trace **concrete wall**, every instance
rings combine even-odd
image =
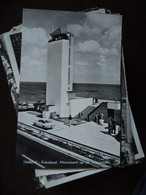
[[[61,108],[60,113],[59,115],[63,117],[67,117],[69,116],[68,111],[67,104],[68,100],[68,96],[67,92],[68,88],[68,77],[69,71],[68,73],[69,63],[69,41],[67,40],[61,40],[62,44],[62,60],[61,64],[62,68],[61,73]]]
[[[121,107],[120,102],[108,102],[108,106],[107,104],[108,109],[119,110],[120,110]]]
[[[74,117],[80,112],[87,107],[87,106],[92,105],[93,101],[93,99],[91,98],[78,98],[70,100],[69,107],[69,113],[70,113],[72,117]]]
[[[102,113],[104,114],[104,122],[108,123],[107,122],[109,121],[108,110],[108,103],[106,102],[101,103],[89,116],[88,119],[90,121],[94,121],[94,116],[99,114]],[[121,114],[120,110],[114,110],[114,118],[117,122],[118,125],[120,125],[120,112]]]
[[[49,119],[50,118],[50,114],[55,112],[56,108],[55,110],[55,106],[50,106],[48,110],[44,110],[42,114],[43,118],[45,118]]]
[[[69,73],[68,81],[69,79],[68,87],[68,91],[72,91],[73,89],[73,63],[74,49],[74,37],[72,36],[70,36],[69,41],[69,68],[68,66],[70,74]]]
[[[114,119],[116,120],[117,124],[121,126],[121,119],[120,121],[121,117],[121,110],[114,110]]]
[[[126,100],[122,102],[122,115],[121,113],[122,119],[122,127],[121,136],[124,137],[126,136],[127,122],[126,118],[127,120],[127,105]]]
[[[69,41],[67,40],[57,40],[59,41],[49,42],[48,45],[48,60],[47,79],[47,84],[46,103],[48,105],[55,105],[56,113],[60,115],[62,117],[68,116],[67,104],[68,100],[67,89],[68,91],[68,71],[69,51]]]
[[[108,113],[107,106],[107,102],[104,102],[102,103],[90,114],[88,119],[90,120],[88,121],[93,121],[94,120],[94,116],[99,114],[102,113],[104,114],[104,119],[106,123],[108,120]]]

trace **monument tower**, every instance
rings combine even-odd
[[[46,105],[53,105],[55,111],[57,115],[58,113],[60,117],[68,117],[69,115],[68,100],[68,91],[72,91],[73,79],[73,53],[74,39],[72,34],[68,32],[66,32],[59,27],[59,28],[54,31],[50,34],[51,38],[48,42],[48,53],[47,80],[47,90],[46,101]]]

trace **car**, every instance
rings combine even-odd
[[[55,126],[52,122],[51,120],[43,119],[39,119],[35,121],[34,120],[34,125],[41,128],[46,129],[51,129]]]
[[[20,102],[18,106],[18,110],[26,111],[28,108],[28,103],[26,102]]]

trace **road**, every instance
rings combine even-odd
[[[83,168],[81,167],[88,168],[93,168],[92,166],[83,162],[79,161],[76,159],[71,157],[52,149],[45,146],[27,138],[21,135],[17,134],[17,164],[19,167],[23,166],[27,166],[35,168],[78,168]]]

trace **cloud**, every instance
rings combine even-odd
[[[83,27],[81,25],[77,24],[68,24],[66,28],[67,31],[72,33],[75,37],[78,37],[83,31]]]
[[[40,47],[36,46],[32,46],[28,45],[25,47],[23,47],[22,55],[21,60],[21,80],[24,81],[36,81],[40,82],[45,81],[46,77],[47,59],[47,47],[40,49]]]
[[[77,61],[76,64],[82,66],[88,66],[89,64],[87,62],[81,61]]]
[[[103,62],[97,61],[96,64],[97,66],[102,68],[103,69],[104,67],[104,70],[107,66],[107,64]]]
[[[27,27],[29,28],[24,27],[22,36],[23,40],[22,63],[24,63],[25,79],[37,81],[37,80],[44,81],[46,72],[47,62],[47,45],[49,38],[46,32],[51,32],[51,28],[54,24],[57,27],[62,24],[62,28],[74,34],[75,39],[74,40],[74,76],[75,82],[81,81],[84,82],[106,82],[107,77],[110,80],[114,79],[112,82],[116,83],[119,78],[117,77],[115,78],[111,76],[117,74],[117,70],[114,69],[117,64],[121,60],[117,59],[120,52],[121,39],[120,41],[121,25],[121,16],[110,15],[102,14],[89,13],[81,14],[81,17],[77,17],[77,15],[72,14],[70,15],[65,13],[64,17],[59,17],[63,14],[57,15],[56,16],[56,12],[51,12],[49,16],[47,15],[42,18],[42,15],[38,17],[39,21],[35,19],[36,23]]]
[[[117,25],[121,25],[122,17],[123,16],[117,15],[116,16],[114,15],[98,14],[92,12],[88,12],[87,14],[86,12],[86,19],[88,23],[90,23],[91,26],[98,25],[99,28],[102,28],[107,29],[113,26]]]
[[[118,50],[114,48],[109,49],[107,48],[99,48],[98,53],[102,55],[107,56],[107,57],[113,55],[114,58],[114,55],[118,55]]]
[[[103,32],[102,28],[100,28],[97,26],[91,26],[85,22],[84,23],[84,20],[82,25],[78,24],[69,24],[66,26],[66,30],[69,32],[71,32],[74,36],[76,38],[82,39],[87,36],[89,37],[87,38],[91,37],[93,40],[93,38],[97,39],[97,36],[101,37],[102,35],[102,30]]]
[[[47,64],[45,60],[40,59],[36,57],[36,58],[32,56],[28,55],[23,55],[23,57],[21,59],[21,81],[29,81],[38,82],[42,82],[46,81],[46,72]]]
[[[106,61],[105,57],[102,55],[100,55],[99,54],[98,59],[101,63],[105,63]]]
[[[49,39],[49,36],[48,38],[44,29],[39,27],[40,28],[31,28],[23,27],[23,32],[22,30],[23,34],[22,35],[23,45],[35,45],[42,46],[46,45]]]
[[[114,25],[116,26],[111,26],[113,27],[109,28],[108,34],[110,39],[116,39],[114,38],[118,39],[117,38],[119,39],[121,32],[121,25]]]
[[[115,25],[117,26],[113,26],[104,32],[104,33],[101,37],[100,39],[103,46],[107,48],[113,48],[120,49],[121,43],[121,25]]]
[[[78,48],[79,51],[84,52],[97,52],[97,51],[99,48],[99,43],[96,41],[92,40],[88,40],[82,43],[79,43]]]
[[[104,56],[117,55],[119,54],[118,49],[114,48],[111,47],[110,49],[106,48],[102,48],[98,42],[93,40],[89,40],[82,43],[79,43],[77,47],[78,52],[82,52],[86,53],[87,52],[102,55]]]
[[[39,27],[40,28],[31,28],[23,27],[22,42],[22,48],[21,67],[21,80],[24,81],[45,81],[46,77],[47,57],[47,48],[48,38],[44,29]]]

